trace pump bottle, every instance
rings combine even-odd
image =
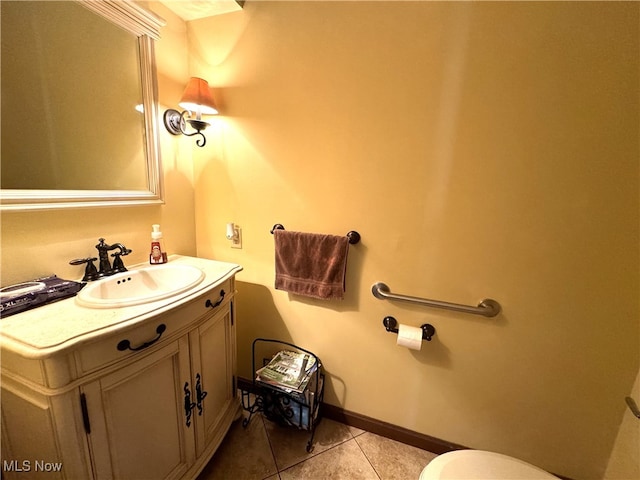
[[[162,264],[167,263],[167,254],[165,250],[162,232],[160,230],[160,226],[161,225],[157,224],[152,225],[151,241],[150,258],[149,260],[150,264]]]

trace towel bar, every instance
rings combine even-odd
[[[360,234],[356,231],[349,231],[346,235],[349,239],[349,243],[352,244],[356,244],[360,242],[361,238]],[[273,234],[275,230],[285,230],[284,226],[281,224],[275,224],[269,233]]]
[[[477,307],[452,303],[415,297],[391,293],[389,288],[385,283],[377,282],[372,287],[372,292],[375,297],[379,299],[384,299],[404,301],[431,307],[438,308],[491,317],[498,315],[501,310],[501,306],[497,301],[490,299],[483,299]]]
[[[399,332],[397,320],[393,316],[388,316],[383,319],[383,324],[385,327],[387,332],[397,333]],[[422,339],[430,342],[432,338],[435,333],[435,329],[432,325],[428,324],[424,324],[420,327],[422,330]]]

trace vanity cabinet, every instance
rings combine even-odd
[[[239,416],[240,403],[236,396],[235,381],[236,357],[234,279],[231,277],[175,308],[169,308],[162,314],[100,336],[45,360],[19,359],[9,354],[8,365],[2,364],[2,478],[28,478],[95,479],[194,479],[221,443],[233,420]],[[56,384],[67,377],[71,380],[63,385]]]

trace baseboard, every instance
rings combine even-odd
[[[350,411],[344,409],[327,403],[323,403],[320,408],[322,417],[323,417],[385,437],[435,453],[440,454],[455,450],[465,449],[466,447],[423,434]],[[253,393],[254,386],[252,381],[238,376],[237,385],[239,389]]]
[[[441,454],[455,450],[466,449],[466,447],[449,442],[382,421],[353,412],[344,409],[324,402],[321,407],[323,417],[333,420],[394,440],[426,450],[437,454]]]

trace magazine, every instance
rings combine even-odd
[[[316,357],[307,353],[284,350],[277,353],[268,364],[256,371],[256,380],[283,390],[289,392],[303,393],[306,388],[311,376],[318,368]]]

